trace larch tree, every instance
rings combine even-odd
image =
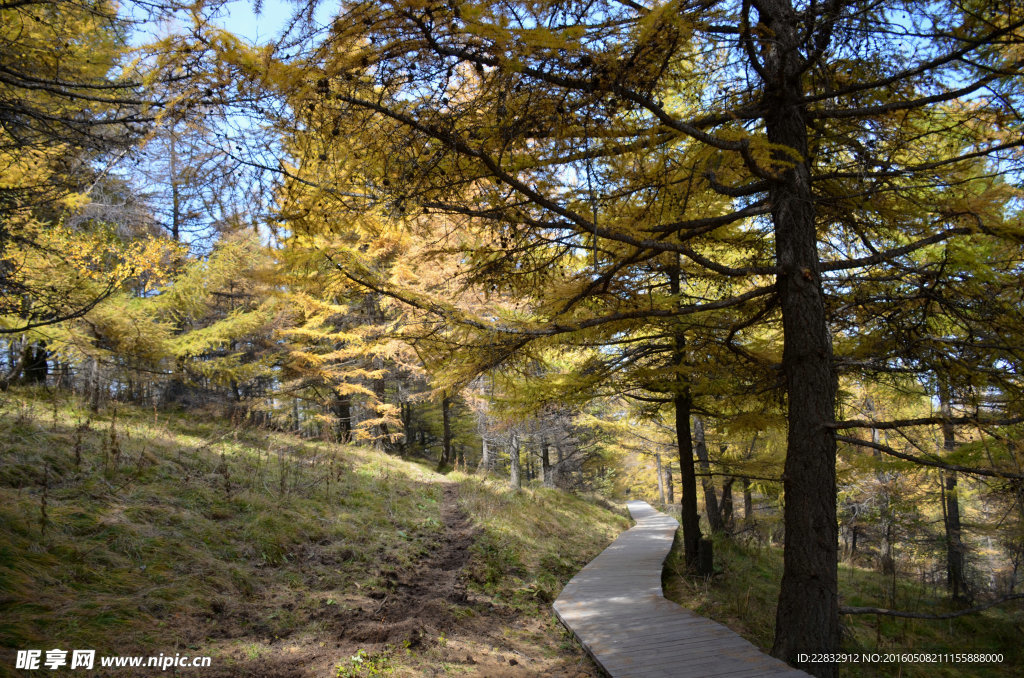
[[[1015,238],[1020,228],[992,223],[983,201],[963,201],[973,183],[1019,170],[1021,7],[986,1],[793,2],[789,0],[685,0],[662,3],[577,2],[432,4],[416,2],[347,3],[306,62],[324,103],[350,121],[379,131],[364,158],[373,169],[374,196],[404,210],[463,217],[467,278],[547,294],[520,317],[470,317],[442,299],[404,296],[406,302],[491,336],[488,367],[537,341],[589,328],[691,316],[730,307],[738,316],[727,336],[767,323],[781,328],[780,386],[786,397],[788,438],[785,467],[785,554],[773,653],[796,665],[799,652],[833,652],[839,648],[836,495],[836,377],[829,299],[855,292],[876,272],[916,269],[914,252],[977,232]],[[609,283],[666,254],[732,282],[724,293],[665,307],[614,292]],[[835,664],[805,664],[814,675],[834,676]],[[561,267],[587,254],[588,267]],[[963,172],[965,163],[985,168],[981,176]],[[361,282],[380,291],[382,284],[369,275]]]

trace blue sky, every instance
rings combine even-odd
[[[282,0],[264,0],[259,16],[254,12],[252,0],[236,0],[226,4],[221,18],[216,22],[235,34],[245,38],[254,44],[265,43],[277,37],[280,32],[286,25],[294,8],[291,4]]]
[[[266,43],[275,39],[288,24],[296,8],[296,4],[285,0],[263,0],[259,15],[253,10],[253,0],[235,0],[225,5],[220,18],[214,22],[254,44]],[[325,24],[338,8],[337,3],[318,3],[316,15],[320,23]]]

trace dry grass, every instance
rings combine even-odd
[[[12,389],[0,402],[0,588],[0,674],[13,666],[13,648],[93,648],[100,654],[187,653],[213,655],[216,669],[205,676],[250,675],[255,668],[278,675],[422,675],[430,673],[489,675],[589,675],[592,667],[552,621],[547,604],[571,574],[610,541],[626,522],[600,506],[559,492],[538,489],[511,496],[495,484],[455,474],[450,478],[435,473],[426,465],[355,446],[340,446],[272,431],[232,429],[226,421],[119,406],[94,415],[65,394]],[[454,480],[460,483],[461,505],[480,529],[466,572],[474,594],[464,605],[453,605],[446,616],[457,621],[448,638],[428,637],[414,647],[353,641],[346,619],[373,614],[399,574],[415,571],[435,550],[445,531],[441,513],[444,485]]]
[[[1002,652],[1005,660],[1000,664],[977,665],[955,664],[848,664],[841,667],[841,676],[860,677],[900,676],[910,678],[974,676],[1006,677],[1019,676],[1024,657],[1020,638],[1024,616],[1021,605],[945,621],[934,621],[855,615],[843,616],[844,650],[857,653],[914,652]],[[668,598],[700,614],[724,623],[764,650],[769,650],[773,641],[775,612],[782,569],[782,556],[780,548],[747,544],[719,538],[715,543],[716,575],[709,579],[689,576],[683,572],[681,551],[674,549],[666,564],[665,589]],[[873,570],[841,564],[839,577],[841,604],[855,606],[878,605],[892,582]],[[898,580],[896,608],[934,614],[953,609],[941,596],[910,581]]]

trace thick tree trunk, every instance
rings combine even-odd
[[[171,208],[172,208],[170,229],[172,239],[176,242],[180,242],[181,220],[181,205],[182,199],[180,193],[180,181],[177,162],[178,158],[176,146],[176,134],[173,124],[169,136],[169,178],[171,186]]]
[[[699,417],[694,417],[694,450],[702,472],[701,483],[705,501],[705,508],[710,530],[715,534],[723,531],[720,509],[712,477],[706,474],[710,474],[709,458],[706,445],[705,430],[703,422]]]
[[[688,394],[677,394],[674,399],[677,441],[681,471],[681,524],[683,533],[684,561],[688,567],[696,567],[698,559],[701,535],[699,525],[696,490],[696,482],[690,426],[690,403]]]
[[[689,391],[684,382],[682,372],[676,371],[676,391],[673,398],[675,414],[675,425],[681,477],[681,523],[683,538],[684,561],[688,568],[696,568],[698,563],[700,539],[699,516],[697,507],[696,480],[690,423],[691,409],[691,401]],[[678,332],[674,338],[673,361],[677,370],[681,370],[685,362],[685,337]],[[667,270],[672,295],[678,295],[680,291],[679,267],[672,267]]]
[[[835,663],[799,663],[798,654],[837,653],[840,639],[837,585],[838,535],[836,507],[836,439],[831,425],[835,418],[836,378],[833,366],[831,337],[828,331],[817,244],[814,202],[810,179],[807,136],[807,118],[802,89],[804,28],[789,0],[764,0],[758,7],[765,34],[772,37],[764,45],[764,91],[762,100],[768,141],[791,149],[795,154],[777,152],[772,156],[777,164],[768,176],[769,198],[776,242],[777,290],[784,325],[782,369],[787,395],[788,443],[784,468],[785,528],[784,562],[772,654],[821,678],[834,678],[838,672]]]
[[[510,436],[510,486],[514,491],[518,491],[522,488],[521,470],[520,449],[519,438],[514,432]]]

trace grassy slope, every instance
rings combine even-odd
[[[441,608],[450,625],[424,620],[425,641],[395,645],[369,641],[350,630],[355,617],[369,618],[387,602],[396,580],[428,561],[446,533],[441,510],[447,478],[420,464],[354,446],[342,447],[274,432],[232,429],[228,422],[206,417],[148,411],[124,406],[93,415],[65,395],[12,390],[0,403],[0,675],[13,666],[13,648],[94,648],[101,654],[212,654],[216,675],[249,672],[303,675],[418,675],[424,672],[533,675],[543,670],[559,674],[589,664],[552,622],[546,604],[567,578],[627,524],[621,516],[582,499],[539,489],[514,496],[497,484],[455,474],[461,506],[475,523],[474,545],[465,571],[472,594],[464,604]]]
[[[1012,605],[1003,610],[992,610],[947,621],[900,619],[867,615],[847,615],[842,618],[844,626],[843,650],[856,653],[917,652],[992,652],[1004,654],[1003,664],[846,664],[839,675],[854,677],[899,676],[908,678],[976,676],[1019,676],[1024,660],[1024,648],[1020,641],[1022,615],[1019,610],[1014,615]],[[665,589],[667,597],[698,613],[726,624],[762,649],[769,650],[773,639],[775,610],[782,571],[781,549],[738,543],[725,538],[715,542],[716,575],[709,580],[683,575],[682,553],[675,548],[666,563]],[[895,605],[881,605],[891,581],[876,572],[841,563],[839,577],[841,603],[845,605],[884,607],[933,614],[951,610],[940,594],[904,580],[898,580]]]

